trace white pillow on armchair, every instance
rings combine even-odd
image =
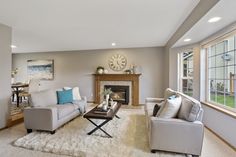
[[[158,117],[161,118],[175,118],[177,115],[181,105],[182,100],[181,96],[177,96],[177,97],[171,99],[167,99],[165,103],[164,105],[163,103],[163,105],[157,114]]]

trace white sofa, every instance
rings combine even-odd
[[[28,133],[32,132],[32,130],[40,130],[49,131],[53,134],[57,128],[76,117],[76,116],[81,115],[86,111],[87,102],[86,97],[82,97],[82,99],[80,100],[74,101],[73,103],[60,105],[57,104],[57,97],[56,90],[46,90],[39,92],[31,93],[30,100],[31,107],[29,107],[24,109],[24,123]]]
[[[157,151],[157,150],[174,152],[188,154],[195,156],[201,155],[203,141],[204,131],[204,126],[202,122],[203,110],[202,110],[200,102],[195,99],[184,94],[179,92],[176,92],[170,89],[166,89],[164,98],[146,98],[145,111],[147,126],[148,130],[150,150],[153,152]],[[197,119],[192,122],[177,118],[160,118],[153,115],[153,109],[155,104],[160,104],[160,102],[165,101],[170,96],[174,93],[178,95],[185,99],[190,100],[193,104],[198,106],[200,108],[197,114]]]

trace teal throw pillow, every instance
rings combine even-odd
[[[69,90],[57,91],[58,104],[72,103],[73,102],[73,98],[72,89]]]
[[[178,97],[177,96],[177,95],[173,95],[171,96],[167,99],[172,100]]]

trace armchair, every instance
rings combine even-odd
[[[177,94],[183,98],[191,101],[193,104],[198,106],[199,108],[196,119],[193,121],[188,121],[184,119],[180,119],[178,116],[174,118],[162,118],[156,117],[152,115],[154,105],[160,103],[161,98],[155,99],[151,98],[147,98],[146,101],[145,107],[146,119],[148,130],[149,143],[151,152],[154,152],[158,150],[190,154],[194,156],[198,156],[201,155],[202,147],[204,132],[204,126],[202,122],[203,111],[201,107],[200,102],[182,93],[173,91],[174,90],[167,89],[164,93],[171,92]],[[164,100],[166,100],[166,96],[165,98]]]

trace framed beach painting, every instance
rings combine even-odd
[[[29,80],[32,79],[49,80],[53,80],[54,78],[54,60],[28,60],[27,62],[28,76]]]

